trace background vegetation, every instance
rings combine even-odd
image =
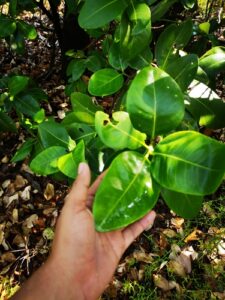
[[[54,235],[54,226],[68,186],[76,176],[78,163],[87,159],[93,172],[93,178],[110,165],[110,171],[97,197],[94,212],[98,230],[110,230],[132,222],[151,209],[159,198],[155,208],[158,213],[157,222],[152,230],[142,235],[127,251],[103,299],[221,299],[225,298],[224,269],[224,188],[221,184],[224,173],[224,99],[225,33],[224,1],[113,1],[99,1],[94,4],[89,1],[18,1],[1,1],[0,29],[1,45],[0,115],[1,147],[0,239],[2,300],[8,298],[18,287],[46,258]],[[119,191],[109,183],[117,178],[126,192],[121,196],[119,205],[104,219],[101,193],[108,197],[110,208]],[[141,206],[135,205],[127,220],[117,216],[130,206],[126,199],[137,197],[142,199]],[[145,103],[142,93],[154,98],[157,108]],[[169,154],[189,162],[181,165],[166,158]],[[193,171],[193,163],[201,166]],[[174,183],[174,174],[180,174]],[[149,181],[154,188],[148,189]],[[165,86],[172,91],[166,93]],[[34,173],[46,176],[36,177]],[[127,181],[120,177],[127,176]],[[169,210],[165,203],[174,211]]]

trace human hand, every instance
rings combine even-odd
[[[108,232],[96,232],[91,208],[95,193],[104,175],[100,175],[90,188],[90,171],[87,164],[81,163],[79,167],[79,174],[71,189],[67,197],[56,227],[56,231],[51,254],[47,262],[43,267],[42,275],[48,287],[49,293],[46,299],[64,299],[68,300],[77,299],[81,300],[85,299],[92,300],[96,300],[102,293],[111,279],[121,257],[124,252],[137,236],[154,222],[155,212],[148,213],[145,217],[124,229]],[[45,299],[43,292],[39,291],[42,299]],[[23,300],[27,299],[25,294],[23,293]],[[36,299],[32,293],[32,299]]]

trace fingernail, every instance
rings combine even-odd
[[[155,217],[156,217],[156,213],[154,211],[150,212],[150,213],[147,218],[148,218],[148,221],[149,223],[145,229],[145,231],[147,231],[151,229],[154,223]]]
[[[80,163],[78,167],[78,174],[82,174],[83,170],[84,171],[86,163]]]
[[[153,225],[153,223],[152,223],[150,224],[149,225],[149,226],[145,228],[145,231],[147,231],[151,229]]]

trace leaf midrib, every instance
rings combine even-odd
[[[121,74],[118,74],[118,75],[114,77],[114,78],[107,82],[102,84],[103,85],[98,85],[98,89],[102,89],[104,86],[108,86],[108,85],[112,84],[113,80],[114,81],[119,77],[121,77]]]
[[[118,127],[114,125],[111,123],[109,125],[116,130],[117,130],[123,134],[127,136],[135,141],[139,144],[145,147],[147,146],[139,140],[133,136],[129,134],[125,131],[124,131]]]
[[[137,179],[138,177],[141,173],[143,167],[147,159],[147,157],[142,157],[144,158],[142,164],[140,168],[140,170],[134,177],[125,190],[122,194],[117,200],[110,210],[106,216],[100,224],[99,227],[102,227],[106,222],[108,218],[116,208],[120,202],[122,198],[126,195],[130,188],[134,183]]]
[[[161,153],[154,151],[153,154],[155,156],[159,156],[171,158],[175,160],[180,161],[187,164],[197,167],[198,167],[205,170],[216,172],[220,171],[219,169],[215,169],[200,165],[201,164],[194,163],[190,161],[186,160],[174,155],[169,154]]]
[[[109,6],[115,3],[116,2],[118,2],[118,0],[114,0],[101,7],[97,10],[95,10],[92,14],[91,13],[88,17],[84,18],[87,22],[89,20],[94,16]]]
[[[55,138],[61,142],[66,145],[67,148],[68,144],[66,141],[65,141],[61,139],[57,136],[55,135],[50,131],[45,128],[43,129],[44,128],[40,129],[44,132],[45,131],[46,132],[51,136]],[[40,135],[43,137],[42,133],[40,131]]]

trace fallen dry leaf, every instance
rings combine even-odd
[[[16,189],[20,189],[22,188],[28,183],[27,180],[20,175],[16,175],[16,179],[15,179],[14,183],[13,183]]]
[[[168,262],[167,266],[169,271],[174,273],[182,277],[185,277],[186,276],[186,272],[184,266],[179,262],[175,260],[172,260]]]
[[[32,215],[25,220],[22,225],[24,229],[25,228],[30,228],[28,229],[32,228],[37,221],[38,219],[38,215],[36,214],[34,214]]]
[[[4,156],[1,161],[3,163],[8,163],[9,161],[9,157],[8,156]]]
[[[171,219],[171,223],[176,229],[180,229],[182,226],[184,222],[184,219],[183,218],[175,217],[177,218],[173,218]]]
[[[163,234],[168,237],[170,238],[174,238],[177,234],[174,230],[170,229],[165,229],[164,231],[163,229]]]
[[[144,253],[146,252],[139,250],[137,250],[133,252],[133,256],[136,260],[140,262],[151,263],[153,260],[152,256],[150,254]]]
[[[4,235],[5,235],[4,231],[5,227],[5,224],[0,224],[0,245],[1,245],[4,239]]]
[[[225,242],[222,240],[221,240],[218,245],[217,247],[218,251],[218,254],[221,256],[225,256]]]
[[[6,252],[2,254],[0,258],[1,262],[5,263],[6,262],[14,262],[16,259],[15,255],[11,252]]]
[[[168,281],[167,279],[160,275],[156,274],[157,275],[153,275],[153,279],[155,286],[163,290],[164,291],[168,291],[173,289],[176,288],[177,285],[175,281]]]
[[[18,193],[17,193],[13,195],[9,197],[10,196],[5,196],[3,197],[3,201],[4,203],[6,208],[10,206],[10,204],[14,201],[18,201],[19,197]]]
[[[15,245],[20,248],[24,248],[25,246],[25,242],[23,237],[19,234],[17,234],[14,238],[12,243]]]
[[[177,247],[174,246],[169,256],[170,259],[175,261],[182,265],[186,273],[191,273],[192,268],[191,264],[192,260],[193,260],[197,259],[198,255],[198,253],[194,250],[192,246],[184,248],[181,252],[181,250],[179,246]]]
[[[48,183],[46,187],[44,192],[44,196],[46,200],[50,200],[54,197],[55,193],[54,189],[54,185],[50,183]]]
[[[168,246],[168,242],[166,238],[163,234],[160,234],[159,242],[159,246],[161,250],[163,250],[167,248]]]
[[[12,219],[13,223],[17,223],[19,218],[18,209],[16,208],[14,208],[12,212]]]
[[[27,201],[31,199],[30,198],[31,186],[30,185],[26,187],[25,188],[24,190],[19,192],[20,197],[23,201]]]
[[[2,184],[2,188],[5,189],[10,185],[11,181],[12,180],[9,179],[5,180]]]
[[[194,231],[185,238],[184,242],[187,243],[191,241],[195,241],[200,239],[199,238],[203,236],[203,232],[201,230],[195,229]]]

